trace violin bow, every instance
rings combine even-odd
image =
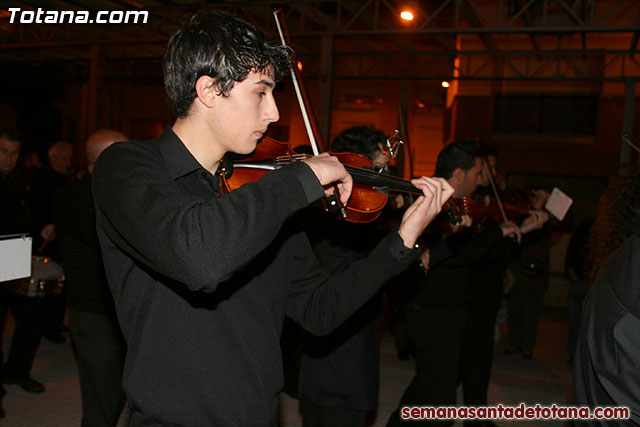
[[[414,175],[413,166],[412,156],[409,137],[408,133],[407,114],[406,107],[402,105],[398,105],[398,127],[402,136],[404,144],[406,147],[406,149],[402,151],[403,158],[402,159],[402,164],[403,168],[402,173],[404,178],[406,179],[404,166],[405,160],[407,161],[409,170],[409,174],[408,178],[412,179]]]
[[[326,151],[326,147],[322,144],[320,136],[319,127],[315,119],[315,115],[309,113],[312,108],[309,96],[299,71],[295,66],[290,66],[290,72],[297,99],[301,109],[303,119],[314,155],[318,155],[321,151]],[[283,46],[290,46],[290,38],[286,22],[284,18],[284,13],[282,9],[275,9],[273,13],[276,25],[281,42]]]
[[[309,96],[305,86],[299,69],[292,64],[289,68],[294,87],[303,118],[303,119],[314,155],[317,155],[326,150],[326,146],[322,143],[322,139],[315,116],[312,112],[312,108]],[[282,45],[285,46],[290,46],[290,39],[288,30],[282,9],[278,8],[273,10],[273,14]],[[340,194],[336,184],[334,187],[334,192],[332,197],[327,197],[327,203],[330,211],[339,213],[345,219],[347,215],[345,208],[340,201]]]
[[[500,212],[504,222],[507,222],[508,220],[504,207],[498,193],[492,173],[487,162],[484,158],[482,161],[484,173],[486,174],[497,202]]]

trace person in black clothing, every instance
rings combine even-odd
[[[637,213],[633,221],[635,225],[633,232],[604,262],[592,288],[585,299],[574,361],[574,384],[575,402],[578,407],[587,406],[593,409],[604,407],[626,407],[629,411],[630,419],[624,421],[614,420],[603,420],[577,421],[576,425],[602,426],[619,425],[640,426],[640,398],[637,390],[640,385],[640,372],[637,367],[640,356],[640,281],[637,267],[640,263],[640,213]]]
[[[35,181],[40,174],[43,167],[43,164],[41,154],[41,150],[32,146],[25,144],[21,149],[22,155],[14,172],[17,176],[18,181],[22,183],[29,194]]]
[[[2,192],[2,208],[0,212],[0,235],[20,233],[24,233],[28,232],[28,220],[26,200],[26,195],[20,185],[14,178],[14,173],[19,157],[21,145],[20,135],[17,131],[10,129],[0,128],[0,180]]]
[[[477,234],[469,227],[459,229],[445,238],[439,227],[433,227],[426,237],[430,248],[429,272],[427,276],[417,275],[418,288],[407,308],[407,325],[416,364],[416,375],[402,396],[399,409],[393,413],[388,423],[389,426],[403,425],[402,408],[406,406],[455,406],[457,384],[464,378],[463,361],[468,334],[474,333],[470,310],[474,280],[471,267],[478,261],[485,258],[498,241],[507,236],[515,236],[519,239],[521,232],[517,224],[507,221],[502,224],[490,223],[484,224],[484,232]],[[455,190],[453,197],[458,198],[470,195],[482,181],[482,163],[483,153],[479,144],[473,141],[456,141],[446,146],[438,156],[435,176],[446,178]],[[440,422],[424,419],[424,424],[450,424],[453,422]]]
[[[592,287],[585,298],[573,366],[573,379],[575,403],[578,407],[587,406],[593,409],[600,407],[628,407],[630,418],[624,422],[613,420],[591,420],[575,424],[594,426],[623,425],[640,426],[640,371],[637,364],[640,359],[640,279],[638,267],[640,263],[640,173],[636,173],[618,188],[610,188],[603,196],[589,239],[591,267],[595,277]]]
[[[467,328],[465,332],[460,367],[460,379],[462,383],[463,397],[465,405],[484,406],[488,404],[488,392],[495,340],[495,324],[497,314],[503,299],[503,286],[502,277],[508,265],[508,252],[516,244],[513,239],[503,238],[496,241],[484,255],[470,264],[472,281],[469,291]],[[496,203],[492,187],[498,192],[504,187],[503,182],[496,172],[498,152],[493,147],[480,143],[483,153],[483,181],[473,194],[479,204]],[[491,233],[499,224],[498,219],[488,218],[481,224],[476,224],[478,235],[474,238],[483,239],[482,233]],[[475,422],[476,425],[492,425],[489,421]]]
[[[14,293],[5,287],[0,287],[0,332],[3,328],[7,310],[11,307],[16,323],[9,355],[0,372],[2,383],[17,384],[27,391],[39,393],[45,390],[44,385],[31,378],[30,372],[39,342],[44,320],[45,307],[41,298],[32,298]],[[12,175],[16,166],[21,146],[21,140],[18,132],[10,129],[0,129],[0,235],[9,235],[29,232],[28,213],[25,193]],[[7,393],[0,384],[0,418],[5,416],[1,403],[1,398]],[[4,361],[0,348],[0,362]]]
[[[369,412],[376,407],[378,398],[379,354],[377,337],[382,307],[382,299],[379,293],[368,301],[347,320],[329,335],[318,337],[309,334],[305,335],[300,372],[300,391],[303,425],[311,427],[356,426],[365,426]],[[309,237],[321,266],[331,273],[340,272],[356,261],[363,260],[384,234],[382,221],[363,224],[348,223],[324,214],[322,226],[314,225]],[[334,140],[331,148],[334,153],[346,152],[359,154],[369,158],[375,165],[386,166],[390,157],[384,145],[387,138],[384,133],[370,126],[356,126],[343,131]],[[348,287],[351,283],[343,283]]]
[[[73,147],[69,142],[59,141],[50,146],[48,152],[48,164],[40,173],[33,184],[31,191],[30,209],[32,214],[33,250],[34,255],[47,256],[59,263],[63,263],[62,256],[56,234],[54,223],[54,198],[57,191],[73,179],[72,159]],[[67,287],[63,287],[59,295],[45,297],[47,311],[43,333],[44,337],[53,343],[64,343],[65,339],[61,332],[66,329],[63,324],[67,303]]]
[[[69,325],[77,360],[82,396],[82,426],[115,426],[117,422],[124,403],[124,395],[121,382],[124,362],[125,344],[116,318],[114,304],[106,279],[95,224],[96,218],[91,186],[91,175],[95,161],[101,152],[114,142],[129,140],[126,136],[116,130],[102,129],[91,134],[86,143],[86,154],[88,162],[88,174],[64,186],[57,192],[54,205],[55,229],[64,261],[64,267],[69,294]]]
[[[510,262],[509,268],[515,280],[513,287],[509,290],[508,303],[508,345],[505,350],[505,354],[512,354],[517,351],[521,352],[524,359],[532,359],[536,339],[538,322],[544,306],[544,295],[548,286],[550,225],[546,221],[548,215],[543,223],[544,227],[535,230],[525,236]],[[542,209],[550,194],[543,190],[535,190],[531,196],[531,206],[535,209]]]
[[[72,161],[73,147],[69,142],[59,141],[50,146],[48,152],[48,163],[34,182],[31,192],[32,227],[34,231],[34,254],[52,257],[56,260],[60,260],[59,249],[55,240],[56,236],[53,217],[53,207],[54,197],[58,189],[65,185],[73,179]]]
[[[288,220],[295,212],[326,195],[322,187],[336,182],[344,204],[349,200],[353,180],[336,158],[325,154],[287,165],[222,196],[217,170],[225,153],[250,154],[279,114],[272,93],[277,79],[286,74],[290,65],[289,48],[268,40],[260,30],[229,14],[197,14],[172,37],[165,58],[165,83],[177,121],[156,140],[116,143],[105,150],[97,160],[92,179],[98,231],[107,277],[127,348],[123,384],[131,411],[130,425],[248,426],[277,424],[277,398],[283,382],[279,337],[285,314],[314,334],[326,334],[345,320],[389,278],[405,268],[420,252],[414,248],[416,240],[452,191],[443,180],[422,178],[411,181],[425,193],[408,209],[399,228],[383,239],[365,260],[332,277],[320,268],[304,233]]]

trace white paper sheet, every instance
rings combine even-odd
[[[27,236],[0,236],[0,282],[31,276],[31,262],[32,238]]]
[[[545,205],[545,209],[551,213],[555,217],[559,220],[562,221],[569,209],[573,202],[571,198],[559,189],[558,188],[554,188],[546,204]]]

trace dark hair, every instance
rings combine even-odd
[[[22,143],[22,138],[23,138],[22,134],[18,130],[10,128],[0,128],[0,138],[4,138],[11,141],[15,142]]]
[[[449,179],[457,168],[461,168],[465,172],[474,167],[476,158],[482,158],[483,152],[478,142],[470,140],[463,140],[459,141],[455,141],[445,146],[441,151],[437,159],[435,176]]]
[[[235,83],[245,80],[251,71],[262,72],[266,70],[273,71],[273,76],[276,81],[281,79],[289,69],[291,61],[291,50],[287,47],[269,40],[265,34],[252,25],[237,17],[223,13],[201,13],[193,16],[188,23],[171,37],[164,59],[164,79],[171,109],[179,117],[186,116],[196,96],[195,84],[201,76],[207,75],[214,79],[218,94],[228,96]]]
[[[495,148],[483,142],[478,142],[479,145],[482,151],[482,157],[486,159],[490,156],[492,156],[496,158],[498,157],[498,150]]]
[[[383,132],[370,126],[355,126],[342,131],[339,135],[335,137],[331,147],[333,152],[349,152],[363,155],[372,160],[376,157],[376,154],[379,149],[379,143],[385,143],[387,137]]]

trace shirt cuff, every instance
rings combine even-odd
[[[421,252],[420,248],[416,245],[412,248],[407,248],[404,243],[397,231],[393,231],[390,238],[389,249],[392,255],[397,262],[403,264],[408,264],[416,260],[420,256]]]
[[[315,174],[312,170],[311,167],[302,162],[294,162],[289,167],[293,168],[296,176],[302,185],[308,203],[311,203],[322,198],[325,194],[323,188]]]

